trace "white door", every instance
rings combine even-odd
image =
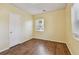
[[[20,43],[22,38],[22,23],[21,16],[17,14],[13,13],[10,13],[9,18],[9,36],[10,40],[9,44],[10,42],[10,47],[14,46],[15,45]]]

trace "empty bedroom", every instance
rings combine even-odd
[[[0,3],[0,55],[79,55],[79,6],[78,8],[79,4],[77,3]]]

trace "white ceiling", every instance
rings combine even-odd
[[[50,11],[62,8],[64,8],[66,4],[64,3],[13,3],[15,4],[11,4],[17,7],[26,11],[27,11],[33,15],[38,14],[39,14]],[[45,10],[47,11],[42,11]]]

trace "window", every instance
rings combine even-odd
[[[71,11],[71,15],[72,17],[71,16],[72,20],[72,31],[74,38],[79,40],[79,4],[75,3],[77,4],[73,4]]]
[[[35,27],[36,31],[40,31],[43,32],[44,30],[44,19],[42,18],[40,18],[36,20]]]

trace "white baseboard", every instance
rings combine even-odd
[[[0,52],[2,52],[9,49],[9,47],[6,48],[2,50],[0,50]]]
[[[17,44],[12,46],[10,44],[9,47],[12,47],[25,42],[33,38],[31,37],[27,39],[18,43]]]
[[[10,47],[14,47],[9,45],[10,46],[2,50],[0,50],[0,52],[2,52],[10,48]],[[20,44],[29,40],[33,38],[31,37],[26,40],[22,42],[20,42],[17,44],[16,45]],[[15,46],[15,45],[14,44],[14,46]]]

